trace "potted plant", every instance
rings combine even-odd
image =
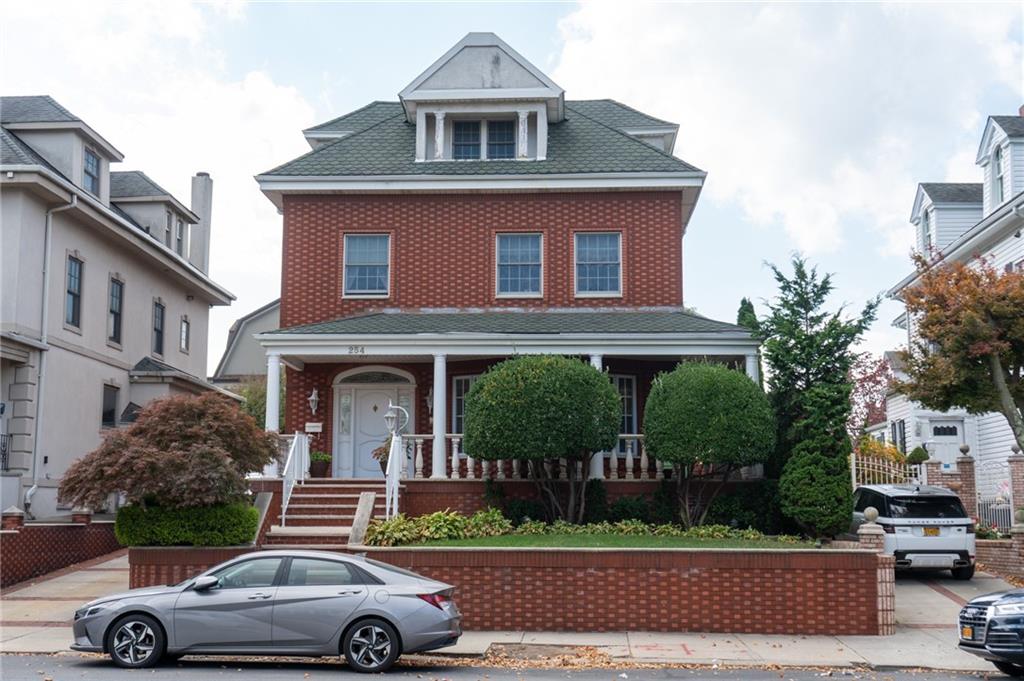
[[[376,448],[371,452],[371,456],[379,463],[382,473],[386,474],[389,454],[391,446],[392,437],[389,434],[385,439],[381,445]]]
[[[314,451],[310,453],[310,466],[309,470],[311,477],[318,478],[325,478],[329,476],[330,466],[332,459],[331,455],[322,451]]]

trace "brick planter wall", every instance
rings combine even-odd
[[[511,550],[372,548],[367,555],[457,586],[456,598],[468,630],[603,631],[686,631],[777,634],[874,635],[892,633],[891,562],[865,551],[515,549]]]
[[[129,574],[130,588],[178,583],[205,570],[214,565],[255,550],[251,545],[237,547],[129,547]]]
[[[1018,533],[1014,539],[986,540],[976,539],[976,560],[987,568],[1000,574],[1024,578],[1024,533]]]
[[[92,521],[91,523],[27,524],[16,530],[0,530],[0,587],[5,587],[87,560],[115,551],[121,548],[114,535],[114,524],[109,521]]]

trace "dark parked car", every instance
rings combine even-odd
[[[1013,677],[1024,678],[1024,588],[979,596],[968,602],[959,614],[959,645],[960,649],[991,661],[1001,672]]]
[[[382,672],[391,666],[401,654],[431,650],[455,644],[461,635],[461,616],[452,599],[454,587],[393,566],[356,556],[313,551],[261,551],[237,557],[176,585],[138,589],[97,599],[82,606],[74,616],[74,650],[108,653],[116,666],[134,668],[155,666],[161,659],[173,659],[189,654],[234,654],[324,656],[344,655],[350,667],[359,672]]]

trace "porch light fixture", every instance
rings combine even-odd
[[[318,391],[315,387],[311,392],[307,400],[312,413],[315,417],[318,407],[319,403]]]
[[[407,411],[400,406],[394,404],[389,401],[388,408],[383,417],[386,426],[389,433],[393,435],[400,430],[404,429],[409,420],[409,415]],[[405,418],[399,423],[399,414]]]

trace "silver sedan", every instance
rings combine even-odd
[[[73,650],[108,653],[116,666],[132,668],[148,667],[189,654],[323,656],[344,655],[352,670],[377,673],[388,669],[402,653],[423,652],[455,644],[461,634],[461,616],[452,598],[454,587],[390,565],[353,555],[311,551],[260,551],[229,560],[177,585],[137,589],[91,601],[75,612]]]

